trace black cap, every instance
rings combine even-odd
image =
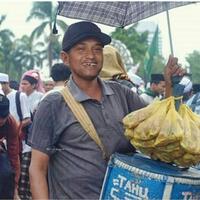
[[[24,80],[28,81],[31,85],[39,83],[38,82],[38,80],[31,76],[27,75],[26,74],[23,78],[23,80]]]
[[[3,95],[0,94],[0,117],[3,118],[7,117],[9,114],[9,101],[7,97]]]
[[[151,74],[151,82],[156,82],[165,81],[163,74]]]
[[[106,34],[101,32],[101,30],[96,24],[86,21],[81,21],[83,22],[78,22],[71,25],[70,25],[65,33],[62,43],[62,49],[67,52],[68,51],[75,45],[79,42],[85,39],[93,37],[94,38],[95,38],[101,42],[103,46],[108,44],[111,42],[111,38],[110,36]]]

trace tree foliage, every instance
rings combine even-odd
[[[13,64],[13,59],[12,61],[13,53],[13,46],[14,34],[11,30],[7,29],[0,29],[0,67],[2,71],[2,72],[9,73],[10,69]],[[6,16],[4,15],[0,17],[0,26],[3,23],[6,18]]]
[[[146,53],[149,47],[148,40],[148,36],[149,32],[147,31],[140,33],[136,30],[137,26],[137,24],[136,24],[127,29],[116,28],[114,32],[111,33],[111,37],[115,39],[119,40],[126,45],[126,46],[130,51],[135,64],[137,64],[139,63],[138,75],[145,79],[144,62]],[[153,62],[152,73],[162,73],[165,65],[165,61],[162,55],[157,55],[154,60]]]
[[[194,50],[193,52],[189,54],[186,58],[186,62],[187,61],[189,65],[187,67],[189,68],[190,72],[192,75],[192,79],[193,83],[200,83],[200,69],[199,71],[200,67],[200,51]]]
[[[114,32],[111,33],[112,38],[122,41],[127,47],[130,51],[135,63],[135,64],[140,63],[142,64],[143,63],[145,54],[148,48],[148,31],[146,31],[142,33],[138,33],[136,29],[136,26],[138,25],[134,25],[127,29],[117,28],[116,28]]]
[[[14,56],[16,63],[20,63],[19,71],[22,73],[23,72],[27,70],[32,69],[36,67],[42,68],[42,64],[43,60],[42,55],[42,48],[44,47],[44,43],[40,42],[38,42],[34,44],[31,39],[31,38],[26,35],[25,35],[20,39],[16,39],[15,42],[15,54]]]
[[[21,38],[16,38],[12,31],[8,29],[2,29],[1,26],[4,22],[5,24],[6,16],[4,15],[0,15],[0,72],[8,73],[11,79],[20,80],[22,73],[28,70],[36,67],[41,68],[43,67],[43,63],[49,63],[50,68],[53,60],[59,61],[59,55],[61,48],[61,44],[59,41],[59,36],[52,34],[53,26],[55,20],[57,8],[53,6],[53,2],[33,2],[33,6],[27,19],[28,21],[33,19],[37,19],[41,20],[41,24],[34,29],[31,35],[25,35]],[[67,24],[62,21],[57,19],[56,22],[57,25],[60,30],[66,30]]]
[[[52,60],[54,59],[59,59],[59,54],[57,51],[61,48],[58,48],[58,40],[57,42],[55,41],[59,38],[52,34],[53,26],[55,19],[57,9],[54,7],[52,2],[48,1],[46,2],[33,2],[33,6],[30,13],[29,18],[28,16],[27,21],[29,21],[33,19],[38,19],[42,21],[40,25],[35,28],[32,33],[31,36],[32,39],[37,39],[42,36],[44,36],[44,40],[46,41],[46,50],[47,48],[46,54],[44,57],[48,59],[49,68],[53,67],[52,66]],[[67,26],[67,24],[62,21],[57,19],[56,23],[61,30],[66,30]],[[58,56],[57,58],[54,56]],[[53,45],[56,44],[56,46]]]

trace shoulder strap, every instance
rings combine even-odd
[[[74,98],[69,90],[70,89],[66,86],[64,89],[60,90],[60,92],[62,95],[65,101],[68,105],[78,121],[85,130],[95,142],[99,147],[102,150],[103,154],[103,158],[106,159],[108,158],[108,155],[107,155],[104,147],[99,137],[99,136],[96,131],[91,120],[88,115],[81,103],[77,102]]]
[[[23,119],[21,108],[20,99],[20,91],[17,91],[16,94],[15,98],[16,102],[17,113],[21,122]]]

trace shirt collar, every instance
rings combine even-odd
[[[68,85],[69,89],[76,101],[80,102],[85,101],[91,99],[91,97],[90,97],[82,91],[74,81],[72,78],[72,76],[70,76],[70,78],[68,82],[67,83],[67,87]],[[98,76],[98,81],[100,84],[102,88],[103,96],[112,95],[114,94],[114,92],[111,87],[107,84],[107,81],[102,81]]]

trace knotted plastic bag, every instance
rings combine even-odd
[[[198,120],[196,123],[196,119],[191,117],[191,115],[195,116],[194,113],[190,113],[190,108],[185,105],[184,104],[180,106],[179,112],[184,121],[184,136],[180,143],[184,150],[189,153],[194,154],[200,154],[200,130],[197,125],[198,124]]]
[[[161,125],[160,131],[157,137],[155,142],[155,146],[165,146],[172,143],[178,142],[182,139],[184,134],[183,129],[183,121],[179,114],[177,112],[175,108],[174,102],[174,98],[170,98],[169,101],[169,108],[165,118],[162,124]]]

